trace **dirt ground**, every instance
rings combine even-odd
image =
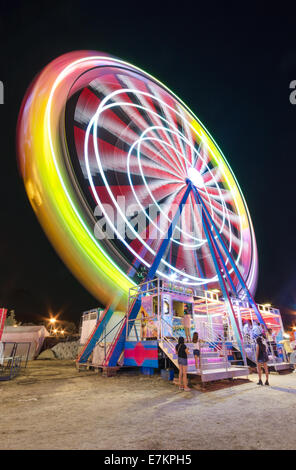
[[[208,385],[203,391],[198,383],[190,392],[182,392],[171,382],[166,381],[158,375],[147,377],[131,371],[120,372],[116,377],[105,377],[91,371],[77,372],[73,361],[31,361],[21,375],[9,382],[0,382],[0,449],[53,449],[77,450],[95,449],[115,450],[136,449],[158,450],[227,449],[296,449],[296,373],[281,375],[273,373],[270,378],[271,387],[255,385],[258,379],[257,374],[251,374],[248,379],[236,379]]]

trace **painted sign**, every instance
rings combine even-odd
[[[143,341],[137,342],[133,341],[129,342],[129,341],[125,343],[124,358],[124,366],[130,366],[147,367],[158,368],[158,341]]]
[[[1,308],[0,311],[0,340],[1,340],[3,332],[5,320],[6,319],[7,309],[3,308]]]

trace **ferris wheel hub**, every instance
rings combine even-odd
[[[203,178],[199,171],[195,168],[194,167],[190,167],[188,170],[188,179],[198,188],[202,188],[204,187],[204,183]]]

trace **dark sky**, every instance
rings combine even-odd
[[[224,153],[238,180],[248,205],[255,229],[259,255],[259,280],[256,298],[258,302],[270,302],[288,312],[296,308],[296,265],[295,234],[296,106],[289,102],[289,83],[296,78],[296,29],[295,14],[291,9],[273,14],[269,11],[252,10],[236,13],[233,8],[213,8],[206,11],[186,7],[186,2],[178,10],[158,8],[147,2],[138,2],[134,8],[127,2],[122,2],[119,8],[115,2],[73,2],[63,1],[46,7],[44,2],[30,6],[27,2],[1,2],[0,31],[0,78],[5,88],[5,104],[0,106],[1,132],[1,165],[0,304],[15,309],[17,319],[23,321],[37,320],[51,309],[55,313],[61,310],[63,319],[78,321],[82,312],[97,305],[97,301],[78,283],[61,261],[47,239],[30,206],[17,168],[15,145],[15,131],[18,112],[22,99],[31,80],[47,63],[63,53],[78,49],[89,49],[107,52],[135,64],[155,76],[184,100],[212,134]]]

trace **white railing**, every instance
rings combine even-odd
[[[247,357],[251,360],[256,364],[257,364],[256,354],[256,350],[257,344],[256,338],[254,338],[249,334],[244,334],[243,338],[245,350]],[[272,356],[272,362],[273,365],[276,371],[278,370],[277,363],[277,358],[274,352],[273,342],[270,342],[263,337],[263,343],[264,343],[266,347],[268,352],[268,356]],[[237,340],[233,341],[233,342],[238,349],[238,345],[236,341]],[[269,359],[268,363],[270,363],[271,362]]]
[[[210,347],[214,348],[214,349],[220,353],[222,352],[222,347],[218,345],[224,342],[220,339],[220,335],[216,333],[213,329],[209,327],[207,323],[203,322],[202,327],[203,331],[203,335],[202,336],[201,341],[208,343]]]

